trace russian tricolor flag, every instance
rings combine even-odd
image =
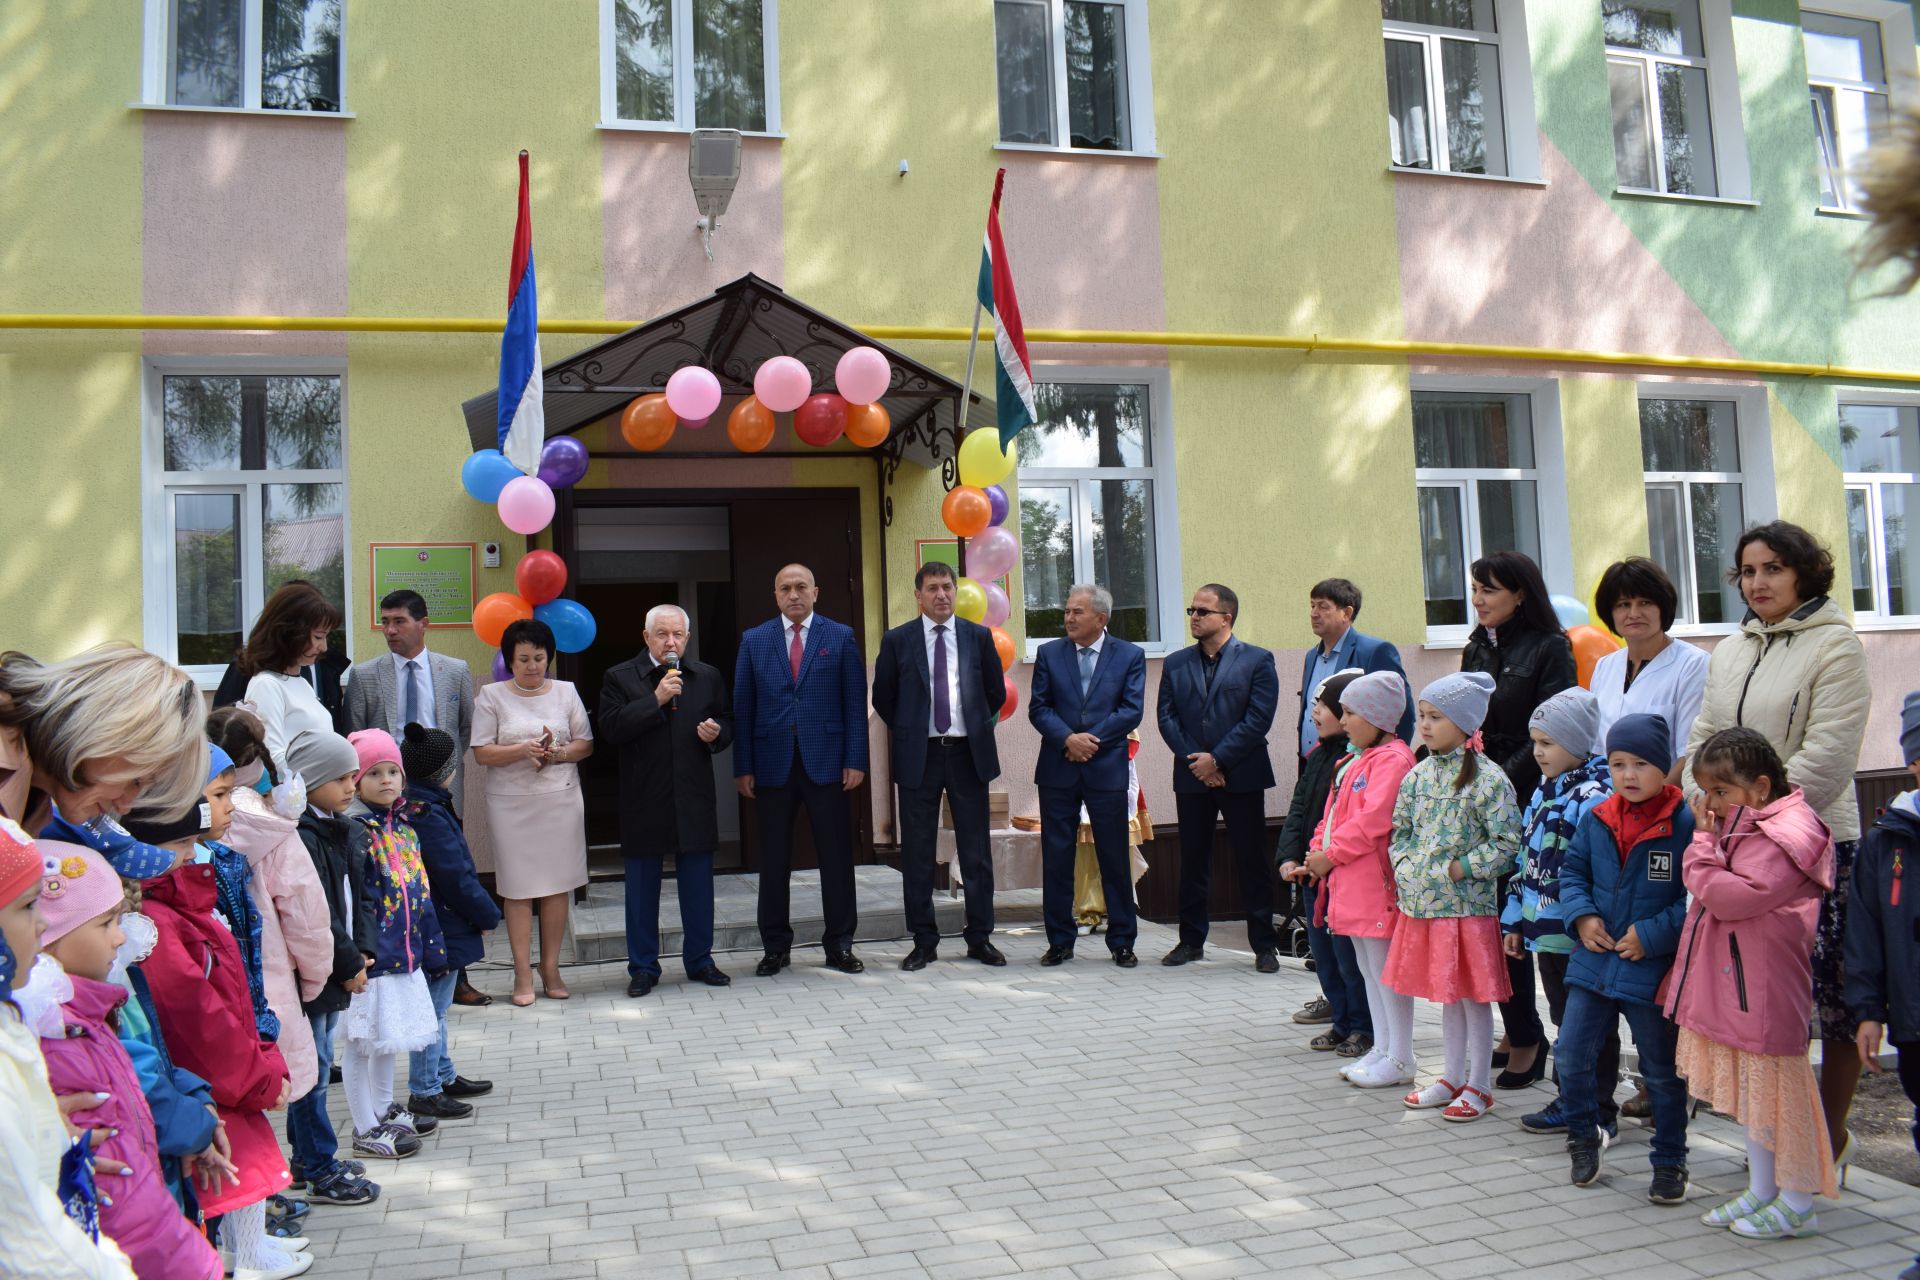
[[[510,266],[508,318],[502,340],[498,402],[498,448],[525,476],[537,473],[545,440],[542,365],[538,334],[536,278],[532,251],[528,154],[524,149],[519,156],[519,205]]]

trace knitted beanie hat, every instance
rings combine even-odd
[[[117,911],[125,897],[121,879],[112,866],[99,854],[82,846],[48,840],[40,842],[41,851],[56,863],[57,869],[47,876],[38,906],[47,927],[42,939],[43,946],[51,944],[80,926],[110,911]]]
[[[1338,717],[1342,703],[1341,696],[1347,687],[1364,673],[1361,668],[1344,668],[1323,679],[1313,692],[1313,698],[1326,706]]]
[[[404,729],[400,752],[403,769],[410,780],[427,783],[436,783],[451,773],[457,744],[452,735],[439,729],[409,722]]]
[[[1540,704],[1529,719],[1529,729],[1543,733],[1553,742],[1571,755],[1583,760],[1593,755],[1596,749],[1599,711],[1598,699],[1588,690],[1576,687],[1561,691]]]
[[[0,904],[10,903],[48,873],[46,857],[22,828],[9,819],[0,816]]]
[[[364,773],[378,763],[391,762],[405,770],[398,745],[386,730],[374,728],[362,730],[349,734],[347,739],[356,753],[359,772]]]
[[[1431,683],[1420,692],[1419,700],[1428,703],[1470,737],[1480,729],[1486,717],[1490,698],[1495,686],[1494,677],[1482,672],[1459,672],[1441,678]]]
[[[293,773],[299,775],[311,789],[360,770],[359,757],[355,747],[346,739],[329,731],[308,731],[297,735],[286,749],[286,765]]]
[[[1405,712],[1407,688],[1402,676],[1390,671],[1380,671],[1362,675],[1349,683],[1341,694],[1342,704],[1370,724],[1388,734],[1392,734],[1399,724]]]
[[[1672,739],[1671,730],[1665,718],[1656,714],[1635,714],[1622,717],[1609,730],[1606,740],[1606,754],[1623,753],[1637,757],[1665,772],[1672,767]]]

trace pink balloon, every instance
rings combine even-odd
[[[983,583],[983,589],[987,599],[987,610],[982,624],[991,627],[1003,626],[1011,615],[1010,602],[1006,592],[998,583],[992,581]]]
[[[754,381],[755,395],[764,406],[776,413],[791,412],[799,407],[812,392],[811,376],[801,362],[791,356],[775,356],[764,362],[756,373]]]
[[[705,428],[710,420],[710,416],[701,418],[697,420],[680,420],[679,425],[688,429],[695,430]]]
[[[555,500],[551,487],[534,476],[519,476],[503,488],[497,504],[500,517],[510,530],[525,535],[531,535],[547,527],[554,515]]]
[[[705,368],[697,366],[686,366],[675,371],[668,379],[665,389],[668,405],[682,422],[702,422],[714,413],[722,399],[722,387],[715,375]]]
[[[998,578],[1008,573],[1019,560],[1019,544],[1013,534],[1003,526],[991,526],[966,543],[966,566],[969,575],[982,582]]]
[[[836,387],[840,395],[851,404],[866,405],[879,400],[889,388],[891,381],[891,369],[886,357],[876,348],[863,346],[851,349],[841,356],[836,367]]]

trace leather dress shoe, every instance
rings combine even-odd
[[[825,960],[826,966],[844,973],[855,974],[864,972],[864,962],[850,952],[844,953],[827,953]]]
[[[646,996],[654,989],[658,982],[658,975],[646,974],[631,977],[626,989],[626,994],[632,998],[638,998]]]
[[[931,962],[937,960],[937,953],[934,948],[915,946],[912,950],[902,961],[900,966],[903,971],[918,971],[923,969]]]
[[[1074,950],[1072,946],[1049,946],[1039,962],[1044,966],[1055,966],[1073,958]]]
[[[713,987],[726,987],[731,985],[731,977],[714,966],[709,966],[688,976],[688,980]]]
[[[1278,973],[1279,966],[1276,952],[1270,951],[1262,951],[1257,954],[1255,966],[1257,971],[1261,973]]]
[[[1134,949],[1129,947],[1115,948],[1112,953],[1112,957],[1115,964],[1123,968],[1132,968],[1137,966],[1138,960]]]
[[[763,955],[755,970],[756,976],[764,977],[775,976],[790,963],[789,953],[785,951],[775,952],[769,951]]]
[[[989,940],[968,945],[967,952],[968,958],[976,960],[993,967],[999,967],[1007,964],[1006,958]]]
[[[1203,947],[1182,942],[1178,944],[1162,957],[1161,964],[1168,967],[1175,967],[1203,959],[1204,955]]]
[[[470,1104],[446,1096],[444,1092],[434,1095],[410,1094],[406,1108],[417,1118],[424,1116],[439,1120],[466,1119],[474,1113],[474,1107]]]
[[[491,1092],[494,1086],[492,1081],[470,1079],[456,1074],[455,1079],[443,1086],[443,1095],[459,1098],[481,1096]]]

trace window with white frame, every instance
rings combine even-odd
[[[164,572],[149,577],[149,647],[183,666],[217,674],[232,659],[268,594],[290,578],[308,579],[346,612],[344,424],[341,375],[334,373],[158,372],[154,392],[158,422],[148,453],[157,481],[150,491],[149,530],[161,538]]]
[[[1382,0],[1391,162],[1396,167],[1425,171],[1532,177],[1537,169],[1537,148],[1514,136],[1520,128],[1532,132],[1530,78],[1523,7],[1508,0]]]
[[[1622,189],[1682,195],[1711,196],[1740,193],[1724,180],[1716,132],[1733,123],[1715,117],[1729,105],[1728,95],[1717,91],[1716,75],[1731,75],[1730,52],[1718,67],[1708,52],[1731,27],[1725,0],[1601,0],[1618,183]],[[1728,114],[1737,116],[1737,93]]]
[[[612,124],[673,130],[724,128],[749,133],[779,133],[777,0],[602,0],[602,120]]]
[[[1161,538],[1172,531],[1172,485],[1156,423],[1155,386],[1145,382],[1035,383],[1038,420],[1016,438],[1025,627],[1030,644],[1064,634],[1062,616],[1068,589],[1075,583],[1097,583],[1111,591],[1115,607],[1108,624],[1114,635],[1153,646],[1168,639],[1161,573]]]
[[[1495,551],[1517,550],[1542,563],[1538,489],[1540,480],[1531,395],[1466,391],[1416,391],[1412,394],[1417,494],[1427,626],[1434,637],[1463,636],[1470,624],[1470,567],[1477,560]]]
[[[344,0],[146,0],[147,43],[143,100],[156,105],[337,114],[344,111],[342,61],[344,35]]]
[[[1004,144],[1119,152],[1152,152],[1154,143],[1145,0],[996,0],[994,7],[1000,141]]]
[[[1748,516],[1737,405],[1733,400],[1642,398],[1639,407],[1651,558],[1665,570],[1678,589],[1680,607],[1677,622],[1684,625],[1736,624],[1744,615],[1744,605],[1737,588],[1726,580],[1725,569]]]
[[[1802,29],[1821,186],[1821,205],[1827,208],[1858,209],[1857,181],[1867,150],[1890,132],[1892,99],[1881,24],[1861,17],[1808,10],[1802,12]]]
[[[1920,540],[1909,538],[1908,517],[1920,518],[1920,404],[1842,403],[1838,406],[1848,525],[1849,554],[1855,614],[1884,619],[1920,615]]]

